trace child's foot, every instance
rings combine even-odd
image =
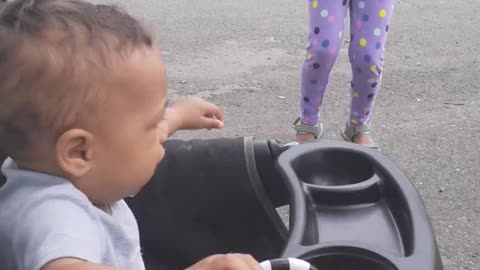
[[[314,126],[303,123],[299,117],[294,123],[294,128],[296,131],[296,140],[298,143],[302,143],[312,141],[316,139],[320,138],[323,132],[323,127],[322,123],[315,125]]]
[[[362,145],[375,145],[375,143],[371,135],[369,134],[357,134],[353,139],[354,143]]]
[[[315,138],[314,134],[310,133],[305,133],[303,134],[297,134],[296,136],[296,140],[298,143],[302,143],[311,141],[315,140]]]
[[[370,126],[366,124],[362,125],[353,127],[347,125],[346,127],[341,133],[342,136],[345,141],[351,142],[371,148],[376,149],[378,149],[378,147],[375,143],[371,135],[370,128]]]

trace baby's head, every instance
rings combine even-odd
[[[164,154],[162,145],[166,136],[163,118],[167,101],[165,69],[158,50],[154,47],[151,35],[133,18],[114,7],[105,5],[96,5],[79,0],[18,0],[0,5],[0,150],[12,158],[20,168],[56,175],[67,178],[96,204],[110,203],[138,192],[150,178]]]

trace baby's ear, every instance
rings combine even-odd
[[[94,136],[89,132],[82,129],[70,129],[63,133],[58,139],[56,143],[56,158],[59,166],[70,179],[80,178],[90,172],[94,165]]]

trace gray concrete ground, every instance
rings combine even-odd
[[[480,0],[398,0],[389,39],[383,85],[374,114],[375,138],[387,154],[402,167],[415,183],[423,197],[432,219],[446,269],[480,269],[480,97],[477,79],[480,75]],[[204,97],[222,106],[226,114],[226,129],[216,132],[185,133],[182,138],[255,135],[259,137],[274,137],[288,142],[294,135],[290,124],[297,116],[299,97],[299,76],[306,43],[306,1],[284,0],[223,0],[219,1],[207,0],[196,1],[182,0],[117,0],[126,8],[144,20],[156,34],[168,67],[170,93],[175,95],[192,94]],[[339,138],[337,130],[343,125],[350,94],[349,90],[350,70],[346,56],[346,41],[331,80],[330,88],[325,100],[322,118],[329,138]]]

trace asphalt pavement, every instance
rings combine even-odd
[[[382,87],[373,116],[374,135],[381,148],[409,175],[421,194],[429,211],[440,247],[445,269],[480,269],[480,92],[477,81],[480,77],[480,0],[475,0],[398,0],[389,36]],[[118,3],[138,17],[154,32],[167,65],[170,95],[198,95],[220,105],[226,114],[226,129],[219,131],[182,133],[180,137],[186,139],[195,137],[206,138],[225,136],[229,137],[254,135],[261,138],[277,138],[286,143],[295,137],[290,125],[298,115],[300,68],[305,53],[307,26],[307,1],[281,0],[223,0],[219,1],[205,0],[198,1],[182,0],[121,0],[108,2]],[[350,95],[350,69],[346,55],[349,40],[345,40],[331,78],[322,113],[327,138],[340,139],[338,129],[343,125]]]

